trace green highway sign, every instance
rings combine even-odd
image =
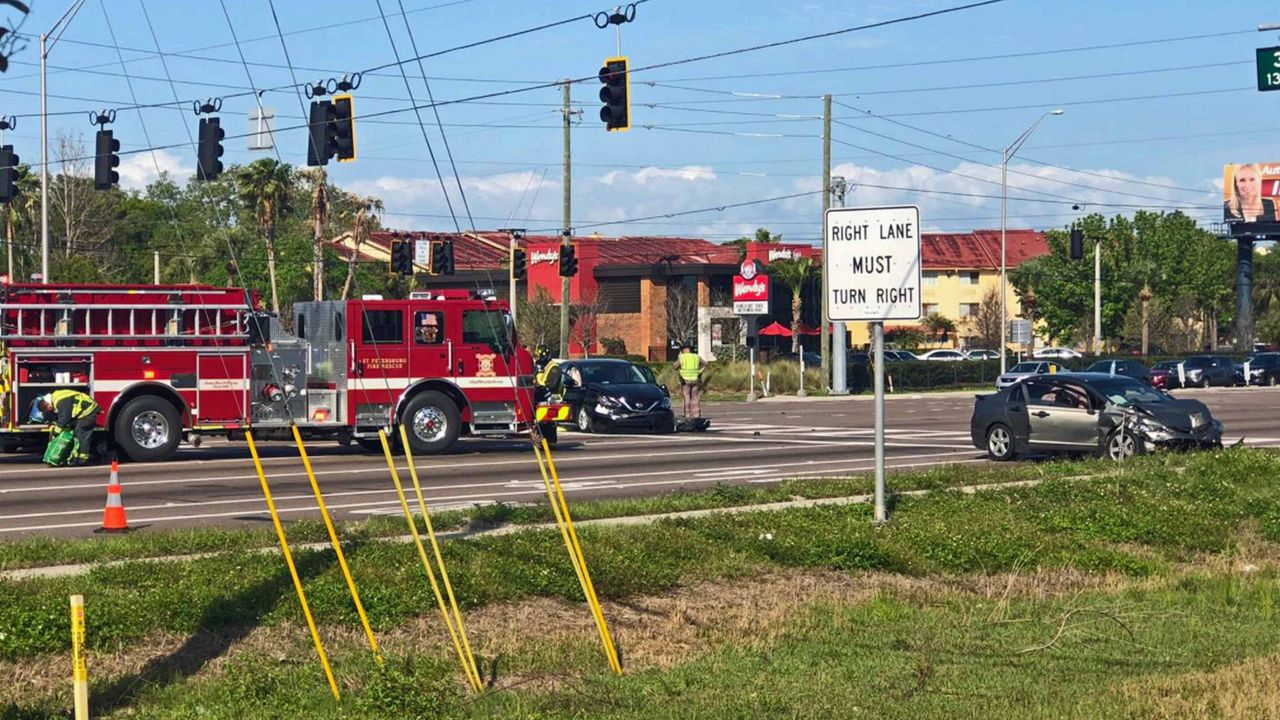
[[[1261,48],[1256,50],[1258,91],[1271,91],[1280,90],[1280,46],[1275,47]]]

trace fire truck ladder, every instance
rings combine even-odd
[[[55,289],[21,289],[22,301],[10,299],[0,304],[0,315],[4,320],[0,328],[0,339],[7,341],[120,341],[159,340],[171,345],[210,340],[243,341],[247,339],[248,315],[253,311],[247,303],[226,303],[227,292],[222,290],[169,288],[126,289],[116,291],[165,297],[166,302],[110,303],[86,302],[78,298],[88,295],[113,294],[101,289]],[[202,302],[201,295],[217,295],[218,302]]]

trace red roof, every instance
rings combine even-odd
[[[922,237],[922,261],[924,269],[957,269],[998,270],[1000,266],[1000,230],[976,230],[969,233],[925,233]],[[1006,231],[1006,266],[1016,267],[1025,261],[1048,253],[1049,249],[1042,232],[1033,230],[1020,229]]]
[[[574,237],[575,242],[598,244],[602,266],[637,265],[650,265],[669,256],[677,256],[671,261],[675,265],[734,264],[738,263],[738,250],[697,238],[649,236],[600,237],[595,236]],[[459,270],[481,270],[502,267],[506,262],[509,239],[507,233],[490,231],[471,233],[389,232],[372,232],[360,248],[363,259],[386,259],[392,239],[437,239],[454,241],[454,266]],[[561,242],[559,235],[526,235],[523,241],[523,246]],[[335,250],[344,260],[349,258],[349,248],[335,241]]]
[[[630,236],[612,237],[584,236],[575,238],[575,242],[598,244],[601,267],[651,265],[673,255],[672,265],[737,265],[739,258],[738,247],[721,245],[699,238],[654,236]],[[392,237],[412,239],[436,238],[453,241],[455,266],[459,270],[482,270],[502,267],[506,262],[508,242],[507,233],[492,231],[471,233],[389,232],[371,232],[360,252],[365,260],[387,260]],[[925,269],[998,270],[1000,265],[1000,230],[976,230],[968,233],[927,233],[922,236],[922,262]],[[1032,230],[1007,230],[1007,267],[1016,267],[1025,261],[1050,252],[1042,232]],[[524,238],[524,245],[560,242],[559,235],[529,235]],[[344,260],[348,258],[350,250],[335,241],[335,249]]]

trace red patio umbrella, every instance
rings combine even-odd
[[[769,336],[788,337],[792,336],[791,330],[777,322],[773,322],[773,323],[759,330],[759,335]]]
[[[809,326],[803,323],[799,323],[797,327],[798,332],[802,335],[819,335],[821,332],[820,327]]]

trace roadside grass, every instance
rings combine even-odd
[[[1271,480],[1280,472],[1280,456],[1244,448],[1127,465],[1095,480],[1051,479],[1038,486],[970,493],[946,492],[896,499],[892,523],[876,528],[866,505],[838,505],[672,519],[644,525],[583,527],[580,533],[600,597],[617,600],[662,592],[699,580],[750,577],[776,568],[818,568],[844,571],[877,570],[916,575],[1064,568],[1147,576],[1166,571],[1172,564],[1229,551],[1246,530],[1272,542],[1280,538],[1280,491]],[[98,568],[78,577],[0,581],[0,658],[10,660],[67,650],[66,597],[84,593],[90,608],[92,648],[109,650],[156,632],[187,634],[275,624],[299,615],[289,576],[278,556],[234,551],[194,560],[165,563],[132,562]],[[444,543],[443,550],[460,600],[468,609],[541,597],[575,601],[581,594],[556,530],[529,530]],[[402,625],[434,605],[412,545],[356,539],[347,552],[374,627],[382,631]],[[295,553],[314,613],[321,623],[355,627],[356,618],[331,550]]]
[[[0,542],[0,571],[67,564],[90,563],[279,547],[274,531],[266,528],[145,528],[129,534],[78,538],[29,537]],[[678,490],[653,496],[573,502],[571,508],[575,520],[586,520],[753,505],[799,499],[817,499],[864,494],[873,491],[873,477],[863,474],[844,477],[790,480],[774,484],[733,485],[717,484],[705,490]],[[1083,462],[1047,462],[1000,466],[967,467],[963,472],[944,465],[922,471],[891,474],[889,482],[892,491],[934,489],[964,484],[981,484],[1018,481],[1113,471],[1114,464],[1100,460]],[[433,525],[438,531],[479,531],[504,526],[555,522],[550,505],[545,500],[527,504],[499,503],[431,513]],[[366,520],[337,523],[340,535],[346,543],[406,535],[408,529],[402,516],[376,516]],[[290,543],[328,542],[327,533],[317,514],[315,519],[300,519],[285,523]],[[1140,461],[1163,463],[1168,459],[1152,457]],[[425,532],[425,524],[418,518],[419,529]]]
[[[830,506],[674,519],[649,525],[584,527],[580,532],[597,588],[614,616],[632,612],[631,631],[665,619],[644,614],[642,599],[714,582],[752,588],[753,579],[778,573],[829,572],[856,580],[862,571],[904,579],[906,587],[883,589],[871,596],[811,598],[783,615],[774,630],[724,639],[695,622],[677,629],[697,651],[673,666],[648,664],[619,679],[607,675],[585,624],[574,641],[547,641],[557,621],[547,613],[522,615],[513,649],[492,658],[514,682],[478,700],[464,695],[443,642],[425,650],[388,643],[389,666],[379,671],[359,648],[358,623],[330,551],[296,553],[312,607],[325,635],[346,638],[343,652],[334,652],[349,700],[336,709],[314,661],[287,572],[277,556],[232,551],[197,560],[161,564],[131,562],[72,578],[0,582],[0,665],[66,664],[68,594],[87,596],[90,647],[97,657],[122,652],[159,635],[185,640],[135,674],[98,680],[93,693],[110,716],[193,718],[318,717],[637,717],[677,706],[699,717],[922,717],[987,716],[1130,717],[1132,708],[1163,708],[1140,689],[1164,687],[1273,653],[1280,634],[1274,615],[1280,535],[1280,455],[1242,448],[1131,463],[1088,481],[1059,476],[1033,487],[897,498],[889,525],[874,526],[867,506]],[[473,618],[534,602],[557,602],[585,617],[579,590],[556,531],[532,529],[443,545],[459,598]],[[357,540],[348,552],[376,631],[402,640],[437,631],[431,595],[411,545]],[[970,594],[910,590],[909,583],[1010,574],[1010,578],[1057,572],[1076,577],[1127,577],[1112,588],[1080,586],[1075,592]],[[4,720],[65,714],[63,699],[45,693],[10,697],[0,708]],[[1177,686],[1178,708],[1205,706],[1205,695],[1226,682],[1189,681]],[[264,652],[226,654],[256,632],[277,636]],[[772,598],[752,593],[733,602],[765,609],[788,589],[777,585]],[[1263,568],[1244,574],[1233,563],[1257,555]],[[1237,687],[1237,706],[1248,707],[1247,687]]]

